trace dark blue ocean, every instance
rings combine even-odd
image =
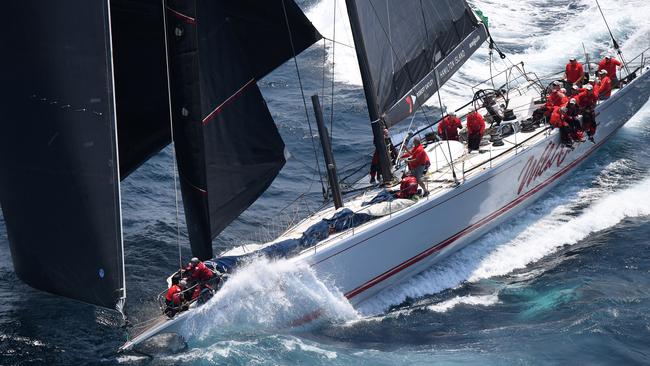
[[[650,103],[645,106],[633,119],[572,175],[522,213],[436,266],[353,309],[342,295],[308,269],[263,261],[239,274],[217,304],[208,303],[185,330],[188,345],[171,347],[163,341],[148,348],[154,359],[135,354],[119,355],[115,352],[128,337],[118,314],[38,291],[24,284],[14,275],[4,223],[0,215],[0,365],[178,365],[427,365],[431,364],[560,365],[597,365],[650,364]],[[172,149],[168,147],[122,182],[123,212],[129,321],[135,325],[159,314],[154,297],[165,288],[165,278],[178,267],[177,224],[181,231],[181,255],[186,261],[190,256],[182,207],[176,216]],[[264,242],[322,205],[323,201],[311,136],[316,133],[308,128],[294,63],[289,62],[259,83],[291,156],[271,188],[213,243],[217,253],[236,246]],[[582,42],[594,59],[609,50],[609,37],[592,0],[472,0],[490,19],[491,32],[513,62],[524,61],[528,70],[545,75],[562,69],[570,55],[583,59]],[[334,149],[342,176],[368,161],[372,152],[370,128],[353,50],[344,45],[353,42],[346,26],[344,1],[324,0],[300,3],[320,31],[343,44],[319,43],[297,58],[306,96],[324,94],[325,118],[331,125]],[[614,32],[629,59],[650,45],[650,4],[641,0],[602,0],[602,5]],[[488,78],[487,48],[477,53],[442,91],[443,102],[450,107],[461,106],[472,93],[466,85]],[[325,316],[316,323],[297,329],[285,325],[316,304],[325,310]],[[439,110],[430,106],[427,118],[433,118]],[[333,77],[334,113],[330,108]],[[423,124],[426,116],[421,115],[414,124]],[[499,71],[506,66],[499,61],[494,67]],[[408,126],[398,126],[394,132],[405,131]]]

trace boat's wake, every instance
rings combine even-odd
[[[609,164],[595,180],[591,187],[578,190],[565,188],[564,194],[552,195],[534,206],[513,222],[503,225],[482,237],[475,243],[447,259],[434,268],[415,277],[403,284],[385,291],[362,305],[359,312],[368,315],[381,314],[391,307],[402,303],[409,298],[417,298],[455,288],[467,282],[473,283],[485,279],[509,274],[555,252],[564,246],[577,243],[591,234],[613,227],[625,219],[650,215],[650,178],[627,188],[616,190],[626,178],[620,172],[630,169],[626,159]],[[444,312],[459,304],[490,305],[498,302],[498,293],[486,295],[459,296],[428,307],[431,311]]]
[[[307,266],[284,260],[276,261],[258,259],[237,272],[209,302],[197,309],[185,323],[182,333],[185,339],[204,340],[218,334],[221,339],[226,333],[243,337],[264,332],[276,332],[306,324],[310,326],[323,322],[342,322],[356,318],[356,312],[340,293],[332,289],[316,277],[315,273]],[[311,321],[317,318],[317,322]]]

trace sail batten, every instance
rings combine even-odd
[[[379,113],[387,126],[393,125],[410,115],[435,92],[434,69],[440,75],[441,85],[471,56],[487,37],[484,27],[475,17],[464,0],[406,0],[402,1],[376,0],[348,0],[348,6],[354,7],[351,21],[359,25],[353,29],[355,40],[363,41],[365,56],[369,61],[369,76],[365,78],[371,85],[367,86],[373,91]],[[477,42],[472,41],[478,36]]]

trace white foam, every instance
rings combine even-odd
[[[305,265],[285,260],[277,261],[270,261],[266,259],[259,259],[239,270],[209,302],[197,309],[185,323],[182,334],[187,339],[197,338],[201,340],[212,335],[228,333],[258,334],[265,331],[276,331],[289,327],[310,314],[318,314],[318,322],[328,321],[335,322],[350,320],[358,316],[356,312],[340,292],[331,288],[316,277],[312,269]]]
[[[325,350],[313,345],[306,344],[301,340],[297,338],[282,340],[282,343],[286,350],[291,351],[301,350],[301,351],[314,353],[320,356],[322,356],[330,360],[337,358],[337,353],[332,351]]]
[[[560,196],[552,196],[537,204],[535,209],[530,210],[511,224],[502,226],[483,236],[480,240],[448,258],[433,269],[423,272],[402,284],[386,290],[361,305],[359,311],[364,314],[375,314],[382,313],[391,306],[402,303],[408,298],[415,298],[457,287],[466,282],[476,282],[482,279],[505,275],[522,268],[554,252],[563,246],[574,244],[591,234],[614,226],[627,218],[638,217],[650,215],[650,179],[646,179],[631,187],[614,193],[610,193],[611,186],[603,186],[600,190],[588,188],[591,193],[587,195],[568,193],[574,197],[569,200]],[[588,205],[585,209],[575,217],[575,206]],[[616,164],[610,164],[603,174],[620,167]]]
[[[457,306],[462,304],[478,306],[489,306],[497,304],[499,302],[498,295],[494,294],[490,295],[474,296],[469,296],[455,297],[449,300],[444,301],[433,305],[427,306],[427,309],[434,312],[438,312],[442,313],[447,311]]]

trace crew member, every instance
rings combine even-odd
[[[409,199],[417,194],[418,186],[418,180],[413,174],[409,173],[403,177],[400,183],[400,189],[397,193],[396,197],[403,199]]]
[[[459,140],[458,129],[462,129],[462,125],[460,120],[454,112],[450,112],[447,116],[442,119],[438,126],[438,133],[442,140]]]
[[[568,103],[568,99],[565,94],[562,93],[559,88],[554,90],[547,96],[546,106],[550,112],[548,114],[552,113],[555,107],[565,107]]]
[[[184,288],[183,286],[186,282],[183,280],[179,282],[176,278],[176,283],[173,283],[168,290],[165,297],[166,306],[165,312],[169,317],[173,317],[180,309],[183,302],[183,296],[182,292]]]
[[[581,84],[584,78],[584,74],[583,65],[577,61],[578,60],[574,57],[569,60],[569,62],[565,68],[564,80],[571,84]]]
[[[611,95],[612,89],[612,82],[608,74],[608,70],[600,70],[599,75],[600,79],[598,84],[598,88],[596,92],[598,96],[599,100],[604,100],[608,99]]]
[[[617,75],[617,66],[619,69],[622,65],[620,61],[610,55],[606,55],[604,59],[600,61],[598,67],[598,71],[606,70],[608,75],[612,82],[612,87],[618,87],[619,81]]]
[[[576,99],[571,97],[569,104],[567,106],[567,115],[566,119],[569,125],[571,132],[571,138],[575,141],[583,141],[584,135],[579,119],[580,109]]]
[[[572,146],[572,141],[570,136],[570,132],[569,125],[567,121],[567,111],[568,111],[566,107],[555,107],[551,116],[550,123],[552,126],[560,129],[560,135],[562,143],[570,147]]]
[[[189,278],[191,281],[195,281],[201,284],[210,281],[214,276],[213,271],[209,268],[201,261],[197,257],[193,257],[190,262],[188,266],[190,273]]]
[[[485,122],[483,116],[479,112],[475,110],[467,115],[467,122],[468,144],[469,151],[475,150],[479,150],[480,143],[485,131]]]
[[[593,86],[589,84],[584,86],[584,91],[577,96],[577,102],[583,117],[582,120],[582,129],[586,132],[588,137],[591,142],[595,142],[593,137],[596,131],[595,110],[598,100],[598,96],[594,93]]]
[[[418,135],[413,138],[413,146],[412,150],[406,153],[403,157],[408,159],[407,161],[410,172],[415,176],[419,186],[423,189],[423,196],[428,196],[429,192],[426,187],[423,181],[423,176],[426,169],[430,166],[430,162],[428,156],[423,147],[420,139]]]

